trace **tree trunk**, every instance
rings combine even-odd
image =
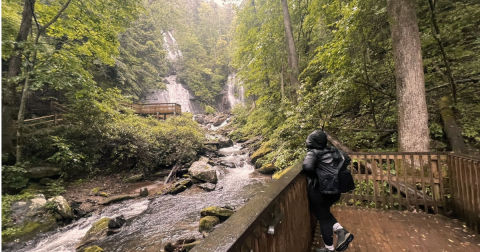
[[[8,61],[8,69],[6,85],[3,90],[2,105],[2,153],[13,153],[12,141],[15,135],[15,131],[13,125],[13,121],[16,115],[15,110],[15,91],[17,83],[15,83],[12,79],[20,74],[21,69],[22,53],[25,46],[20,44],[26,41],[32,26],[32,18],[33,14],[31,5],[35,4],[35,0],[25,0],[24,7],[22,14],[22,19],[18,35],[17,36],[13,54]]]
[[[281,96],[283,101],[285,98],[284,80],[283,73],[284,75],[284,66],[282,61],[282,63],[280,76],[281,92]]]
[[[294,39],[290,19],[287,0],[281,0],[281,3],[283,11],[283,15],[284,23],[286,38],[287,50],[289,62],[289,68],[291,84],[294,88],[294,90],[299,88],[300,84],[298,79],[299,73],[298,59],[296,51]]]
[[[390,22],[396,78],[396,87],[398,111],[399,116],[398,125],[399,152],[424,152],[429,151],[429,140],[428,117],[425,94],[423,66],[419,33],[414,0],[387,0],[387,6]]]
[[[468,154],[468,149],[465,143],[461,134],[461,130],[458,126],[455,121],[454,113],[451,107],[453,104],[451,100],[450,96],[445,96],[441,98],[439,103],[439,107],[444,127],[445,132],[449,141],[452,151],[460,153]]]

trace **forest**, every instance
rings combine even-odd
[[[59,167],[54,181],[44,182],[42,193],[53,197],[64,194],[71,184],[104,176],[119,174],[148,176],[167,169],[172,174],[180,168],[189,166],[210,151],[211,133],[206,125],[220,118],[224,124],[226,142],[246,143],[251,152],[262,154],[252,162],[256,169],[271,164],[277,177],[303,159],[306,153],[305,140],[313,130],[322,129],[353,150],[360,152],[455,152],[480,156],[480,3],[476,0],[383,0],[245,0],[241,1],[179,0],[47,0],[4,0],[2,7],[2,237],[13,237],[21,231],[14,224],[10,207],[15,201],[28,199],[38,192],[37,182],[26,175],[35,167]],[[124,105],[145,102],[153,92],[167,92],[172,85],[171,76],[190,94],[187,103],[197,104],[178,115],[162,121],[154,116],[142,116]],[[228,94],[238,101],[225,106]],[[40,120],[42,125],[31,126],[33,120]],[[42,127],[46,121],[54,126]]]

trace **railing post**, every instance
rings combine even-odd
[[[57,126],[58,125],[57,118],[57,112],[55,112],[54,115],[54,125]]]

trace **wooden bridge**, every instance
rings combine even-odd
[[[181,105],[174,103],[123,103],[124,106],[133,109],[136,114],[147,115],[152,115],[159,119],[166,119],[172,116],[181,115],[182,112]]]
[[[343,195],[340,205],[333,206],[334,214],[342,225],[354,234],[355,238],[347,251],[367,252],[426,251],[459,251],[480,252],[480,158],[471,156],[448,153],[349,153],[353,161],[350,168],[358,187],[355,191]],[[309,210],[306,178],[301,171],[302,167],[299,163],[278,180],[273,182],[265,192],[259,193],[192,250],[192,252],[222,251],[235,252],[310,252],[323,246],[316,220]]]

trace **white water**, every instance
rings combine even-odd
[[[232,108],[237,104],[241,104],[244,105],[244,87],[240,85],[237,82],[236,75],[237,74],[233,73],[228,76],[227,85],[227,94],[231,109]]]

